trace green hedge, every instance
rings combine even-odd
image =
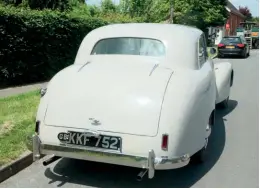
[[[107,24],[110,22],[119,22],[113,18],[106,19],[89,17],[90,16],[79,15],[74,12],[68,13],[64,13],[47,10],[41,11],[27,9],[23,8],[7,7],[0,6],[0,87],[15,85],[26,84],[40,81],[49,80],[55,73],[74,62],[77,51],[82,40],[87,33],[96,28]],[[129,22],[137,22],[140,20],[136,20],[129,20]],[[127,22],[125,18],[121,18],[122,22]]]

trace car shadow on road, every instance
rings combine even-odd
[[[229,102],[229,108],[225,110],[217,110],[216,115],[216,123],[213,129],[209,145],[208,161],[201,165],[196,165],[190,164],[187,166],[176,170],[160,171],[156,171],[154,179],[149,180],[146,176],[140,183],[135,179],[140,170],[135,168],[104,164],[78,160],[64,158],[59,161],[52,170],[48,167],[45,171],[45,176],[51,180],[48,184],[57,184],[57,187],[60,187],[67,183],[86,186],[112,188],[140,188],[144,187],[159,188],[176,188],[190,187],[193,185],[212,169],[212,168],[218,161],[224,149],[226,140],[225,125],[225,119],[224,117],[234,110],[237,105],[237,101],[231,100]]]

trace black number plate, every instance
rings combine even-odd
[[[83,146],[90,147],[100,148],[112,150],[121,151],[121,139],[122,138],[113,136],[99,135],[98,137],[87,135],[89,134],[78,132],[74,132],[70,131],[67,133],[59,133],[58,136],[57,136],[60,141],[67,144]]]

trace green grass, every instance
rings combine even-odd
[[[27,150],[26,144],[26,140],[27,136],[34,133],[35,122],[35,118],[40,98],[39,91],[31,91],[33,92],[25,93],[20,95],[3,98],[0,98],[0,166],[7,164],[19,157],[23,153]]]

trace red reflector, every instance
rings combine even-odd
[[[218,47],[224,47],[225,45],[220,43],[219,45],[218,43]]]
[[[242,48],[246,45],[243,44],[237,44],[238,47]]]
[[[162,150],[168,150],[168,135],[164,134],[162,137],[162,147],[161,145]]]

